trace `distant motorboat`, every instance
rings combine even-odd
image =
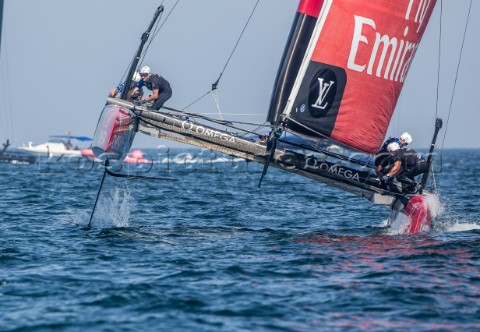
[[[73,156],[81,157],[81,149],[80,149],[72,144],[72,140],[85,141],[91,141],[91,138],[82,136],[58,135],[50,136],[50,140],[48,142],[37,145],[33,145],[30,141],[27,145],[20,146],[19,149],[27,152],[34,155],[44,155],[50,157],[60,157],[64,156],[68,157]]]
[[[32,154],[44,154],[50,157],[69,156],[81,156],[81,150],[76,149],[67,147],[63,142],[57,142],[49,141],[49,142],[37,145],[33,145],[33,142],[28,142],[28,145],[25,145],[18,148],[21,150],[23,150]]]

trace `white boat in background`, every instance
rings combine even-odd
[[[91,138],[83,136],[59,135],[53,135],[55,136],[50,136],[50,140],[48,142],[37,145],[33,145],[33,142],[27,142],[29,143],[18,148],[31,154],[39,156],[56,157],[64,157],[76,156],[81,157],[81,149],[76,145],[71,142],[75,140],[83,142],[92,140]]]

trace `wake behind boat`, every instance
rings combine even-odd
[[[392,0],[379,0],[374,3],[364,0],[301,0],[277,75],[267,119],[270,125],[257,127],[267,131],[267,135],[261,130],[252,130],[232,121],[214,119],[177,108],[165,106],[159,112],[128,100],[126,88],[120,98],[109,98],[98,123],[92,147],[94,154],[104,160],[122,160],[128,152],[137,132],[205,148],[264,164],[259,186],[270,166],[301,175],[351,193],[377,204],[391,206],[391,221],[401,214],[406,216],[408,221],[404,231],[411,234],[430,228],[432,215],[426,200],[433,195],[425,190],[420,194],[405,192],[400,183],[385,186],[374,171],[373,159],[383,142],[406,76],[435,5],[435,1],[411,1],[403,3]],[[129,70],[125,85],[129,87],[141,57],[143,46],[163,9],[160,5],[142,39],[140,46]],[[421,179],[422,188],[426,188],[431,168],[437,135],[442,126],[442,119],[437,119],[428,158],[428,170]],[[342,22],[342,30],[338,29],[338,22]]]

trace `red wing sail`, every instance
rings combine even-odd
[[[304,61],[300,69],[287,104],[287,128],[314,136],[327,136],[350,147],[369,153],[376,153],[384,140],[388,126],[403,85],[407,73],[437,0],[325,0],[319,17]]]

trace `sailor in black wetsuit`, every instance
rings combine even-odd
[[[378,166],[383,164],[387,164],[389,163],[390,153],[387,148],[391,143],[397,143],[400,148],[400,143],[399,139],[390,137],[390,138],[385,141],[380,149],[380,150],[375,156],[374,164],[378,170]],[[377,171],[377,174],[380,178],[381,176]]]
[[[377,166],[381,163],[384,158],[389,157],[390,154],[387,149],[388,145],[395,142],[399,144],[399,148],[403,148],[410,144],[412,142],[412,138],[410,134],[408,132],[404,132],[399,138],[390,137],[385,141],[380,149],[380,150],[375,157],[375,166]]]
[[[415,176],[422,174],[426,172],[428,168],[428,164],[423,155],[412,149],[409,148],[399,149],[400,158],[402,167],[397,177],[397,180],[402,183],[402,188],[406,191],[412,193],[420,192],[422,188],[415,181]]]
[[[164,78],[156,74],[151,74],[149,66],[144,66],[140,71],[140,75],[142,80],[138,82],[136,89],[141,89],[145,86],[152,91],[152,95],[147,98],[142,98],[142,102],[152,102],[152,109],[159,110],[163,105],[172,95],[172,90],[168,81]]]
[[[397,141],[393,141],[387,145],[385,153],[378,154],[376,160],[375,158],[376,173],[380,180],[383,186],[390,186],[392,183],[396,175],[400,172],[401,168],[401,162],[400,145]]]
[[[376,172],[382,184],[385,185],[391,184],[395,177],[402,185],[402,192],[407,193],[421,193],[422,187],[414,181],[416,176],[426,172],[428,168],[425,158],[419,153],[413,149],[405,148],[401,149],[399,144],[396,142],[392,142],[387,146],[388,154],[376,159]]]

